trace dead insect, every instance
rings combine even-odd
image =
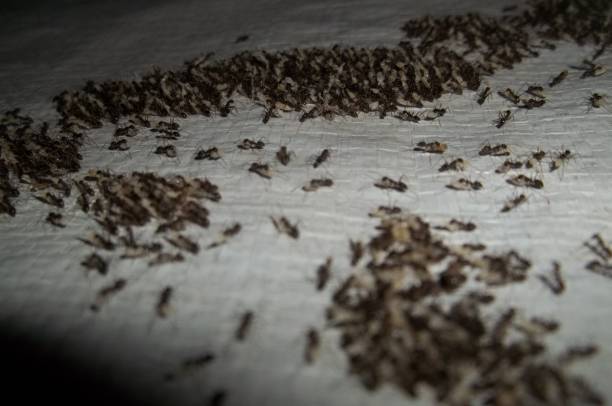
[[[564,70],[561,72],[554,78],[552,80],[549,84],[549,88],[550,86],[551,88],[559,84],[566,79],[568,75],[568,71],[566,70]]]
[[[111,240],[104,237],[99,234],[95,233],[91,233],[89,237],[85,238],[77,238],[82,242],[95,248],[106,250],[114,250],[115,244]]]
[[[397,191],[401,193],[405,192],[407,189],[407,185],[400,180],[394,180],[386,176],[384,176],[378,181],[374,183],[374,186],[381,189],[389,190],[393,190]]]
[[[320,178],[318,179],[311,179],[308,184],[302,187],[302,190],[306,192],[312,192],[317,190],[322,187],[331,187],[333,184],[333,180],[328,178]]]
[[[416,144],[418,145],[413,149],[414,151],[425,152],[430,153],[441,154],[445,152],[447,148],[447,144],[436,141],[428,143],[422,141]]]
[[[535,97],[543,99],[545,98],[544,92],[544,88],[541,86],[530,85],[525,92]]]
[[[538,277],[543,284],[544,284],[556,295],[562,294],[565,290],[565,283],[563,278],[561,272],[560,264],[554,260],[553,265],[552,274],[550,277],[543,275],[538,275]]]
[[[235,43],[238,43],[247,41],[249,39],[249,35],[241,35],[236,38]]]
[[[206,150],[199,150],[196,154],[194,159],[197,160],[217,160],[221,158],[221,154],[217,147],[212,147]]]
[[[279,150],[276,153],[276,157],[279,162],[283,165],[286,166],[290,161],[291,157],[289,152],[288,151],[286,146],[281,146]]]
[[[379,206],[379,207],[373,210],[369,213],[369,217],[378,218],[383,218],[401,213],[401,208],[397,207],[383,206]]]
[[[600,234],[593,234],[589,240],[583,244],[592,251],[596,255],[600,258],[605,261],[609,261],[612,257],[612,249],[607,243],[601,236]]]
[[[129,150],[129,147],[126,139],[121,139],[119,140],[113,141],[110,143],[109,150],[113,150],[124,151]]]
[[[444,108],[434,108],[431,113],[426,114],[423,118],[424,120],[428,121],[432,121],[445,115],[445,114],[447,110]]]
[[[329,159],[330,155],[330,153],[329,149],[324,149],[315,160],[314,164],[313,162],[313,167],[316,168]]]
[[[483,146],[479,152],[479,156],[506,156],[510,155],[509,147],[505,144],[500,144],[492,146],[488,144]]]
[[[63,218],[62,214],[58,213],[50,212],[46,218],[45,221],[50,224],[57,227],[62,228],[66,227],[65,226],[62,222],[62,218]]]
[[[471,222],[463,222],[455,219],[451,219],[447,225],[441,226],[435,226],[434,229],[447,231],[454,232],[459,231],[463,231],[470,232],[476,229],[476,225]]]
[[[97,254],[93,253],[86,258],[81,262],[81,265],[88,270],[93,270],[97,271],[101,275],[106,275],[108,268],[107,262],[101,257]]]
[[[590,104],[591,107],[596,108],[602,108],[606,103],[606,96],[598,93],[594,93],[590,96],[588,100]]]
[[[164,155],[170,158],[174,158],[178,155],[177,154],[176,148],[172,145],[169,145],[165,146],[159,146],[155,149],[154,153],[160,155]]]
[[[498,95],[514,104],[518,104],[520,100],[520,98],[511,88],[507,88],[503,91],[498,91]]]
[[[248,334],[252,325],[254,317],[254,313],[251,311],[246,311],[242,316],[239,324],[237,329],[235,333],[235,339],[239,341],[244,341]]]
[[[463,158],[458,158],[450,162],[446,162],[437,170],[440,172],[451,171],[461,171],[465,170],[466,166],[466,162]]]
[[[155,308],[157,316],[161,318],[166,318],[170,313],[171,309],[170,302],[173,296],[174,290],[171,286],[166,286],[161,292],[157,303]]]
[[[325,263],[321,265],[317,268],[317,281],[316,288],[318,292],[324,289],[331,275],[331,271],[332,259],[331,257],[327,257]]]
[[[258,175],[266,179],[271,179],[271,171],[268,164],[252,163],[248,170],[250,172],[256,173]]]
[[[159,253],[155,258],[148,263],[149,266],[157,266],[166,264],[171,263],[184,261],[184,256],[180,253],[173,254],[167,253]]]
[[[127,281],[124,279],[118,279],[110,285],[101,289],[98,293],[95,302],[90,307],[91,310],[95,312],[99,311],[100,307],[113,296],[126,287]]]
[[[477,103],[480,105],[482,105],[486,100],[492,93],[492,92],[491,88],[487,86],[487,87],[484,88],[478,96]]]
[[[540,179],[530,178],[521,174],[519,174],[506,180],[507,183],[518,187],[528,187],[532,188],[539,189],[543,188],[543,183]]]
[[[264,148],[265,147],[265,143],[261,140],[257,141],[256,142],[250,139],[245,138],[238,144],[238,148],[242,150],[260,150]]]
[[[476,181],[471,181],[465,178],[460,178],[446,185],[446,189],[447,188],[459,191],[475,190],[479,190],[483,188],[482,182]]]
[[[64,207],[64,202],[62,198],[55,195],[49,192],[48,192],[44,195],[34,195],[34,198],[44,203],[55,207],[62,208]]]
[[[495,173],[502,174],[504,174],[511,170],[515,169],[519,169],[523,166],[523,162],[519,161],[505,160],[503,164],[501,164],[497,169],[496,167]]]
[[[602,75],[606,73],[607,72],[607,68],[606,67],[602,65],[595,64],[592,62],[584,59],[583,63],[588,67],[584,69],[583,75],[582,73],[581,78],[582,79],[584,79],[590,77],[597,77]]]
[[[549,168],[551,172],[556,170],[561,167],[562,163],[569,160],[572,156],[572,154],[570,150],[565,150],[557,155],[557,157],[550,162]]]
[[[420,117],[418,115],[411,113],[407,111],[401,111],[394,116],[401,121],[405,121],[417,123],[420,121]]]
[[[364,246],[362,242],[361,241],[357,241],[349,240],[349,245],[351,253],[351,258],[350,262],[351,266],[356,266],[357,264],[363,256],[364,254]]]
[[[241,231],[242,227],[240,223],[235,223],[234,225],[227,228],[222,232],[222,235],[220,239],[208,245],[207,248],[210,249],[215,248],[227,242],[228,239],[236,235]]]
[[[520,108],[523,108],[528,110],[541,107],[545,104],[545,100],[543,99],[535,99],[531,98],[529,99],[521,99],[522,103],[522,104],[517,106]]]
[[[496,128],[500,128],[505,125],[506,122],[511,118],[512,114],[510,110],[506,110],[498,113],[498,119],[494,121]]]
[[[511,198],[505,203],[500,211],[503,212],[508,212],[513,209],[526,202],[527,198],[524,194],[520,194],[519,196],[512,198]]]
[[[271,220],[276,230],[281,234],[285,234],[294,239],[299,238],[299,230],[296,225],[292,225],[286,217],[282,217],[278,218],[270,217]]]
[[[312,328],[307,331],[306,336],[306,344],[304,354],[304,359],[307,364],[312,364],[316,359],[318,355],[320,344],[320,340],[319,333],[314,329]]]
[[[279,116],[278,112],[274,108],[270,107],[267,107],[265,110],[264,115],[262,121],[265,125],[268,121],[269,123],[270,118],[278,118]]]
[[[182,235],[178,234],[176,235],[164,238],[166,241],[177,248],[195,255],[199,252],[199,245],[187,237]]]

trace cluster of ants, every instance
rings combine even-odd
[[[374,390],[387,383],[395,385],[411,396],[416,397],[422,384],[432,389],[438,402],[450,405],[472,404],[476,401],[494,405],[526,404],[565,404],[572,403],[602,405],[605,401],[585,380],[569,373],[566,368],[575,361],[595,354],[598,348],[593,345],[573,346],[553,357],[546,348],[545,337],[560,328],[557,321],[536,317],[526,317],[516,308],[508,308],[497,317],[488,309],[495,300],[494,287],[525,281],[531,263],[514,251],[498,255],[487,254],[484,244],[449,245],[432,233],[430,225],[418,216],[405,214],[399,208],[382,206],[369,215],[380,218],[376,236],[355,251],[356,243],[351,242],[351,263],[359,268],[341,283],[332,296],[332,303],[327,310],[328,324],[341,331],[340,345],[347,354],[351,373],[359,377],[366,388]],[[435,229],[469,231],[476,225],[455,220]],[[557,264],[555,276],[563,281]]]

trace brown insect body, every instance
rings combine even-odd
[[[381,189],[390,190],[394,190],[401,193],[405,192],[408,188],[406,184],[400,180],[394,180],[384,175],[379,181],[375,182],[374,186]]]

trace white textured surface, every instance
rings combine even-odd
[[[167,159],[151,154],[157,142],[146,131],[128,141],[132,147],[126,154],[107,151],[113,129],[109,126],[91,133],[83,149],[84,168],[101,167],[117,172],[139,170],[205,176],[220,186],[223,200],[211,205],[211,229],[189,231],[204,245],[213,240],[221,229],[238,220],[244,227],[240,235],[226,246],[191,257],[184,264],[150,269],[142,262],[112,262],[110,277],[85,276],[78,262],[89,251],[75,239],[94,226],[73,206],[65,211],[68,228],[59,231],[44,223],[47,208],[22,193],[16,218],[0,217],[0,319],[43,338],[53,349],[80,353],[91,366],[123,380],[129,377],[134,385],[158,398],[186,404],[201,404],[211,391],[222,386],[229,391],[228,404],[279,405],[342,405],[407,404],[406,398],[391,387],[371,395],[346,373],[347,366],[334,331],[324,330],[322,356],[314,366],[303,366],[304,331],[310,326],[323,327],[329,292],[314,292],[314,271],[327,255],[335,256],[333,288],[349,271],[348,238],[364,240],[375,232],[366,212],[381,204],[396,204],[436,224],[454,217],[475,222],[479,228],[473,233],[450,237],[486,243],[493,250],[515,249],[534,262],[529,281],[498,290],[498,305],[517,305],[531,314],[556,317],[564,327],[549,340],[552,349],[593,341],[601,346],[601,354],[576,368],[612,400],[612,387],[607,385],[612,369],[612,281],[583,270],[591,255],[581,244],[596,231],[611,240],[612,115],[609,108],[588,111],[585,98],[594,91],[612,94],[612,73],[583,81],[574,70],[566,82],[551,91],[544,108],[517,112],[513,121],[498,131],[491,122],[506,103],[495,96],[480,107],[471,92],[438,101],[450,110],[442,120],[415,125],[363,116],[357,119],[313,120],[300,124],[292,114],[262,125],[261,109],[244,102],[230,119],[193,117],[181,121],[182,137],[177,143],[178,159]],[[79,86],[87,79],[131,78],[154,64],[169,68],[210,50],[223,57],[248,48],[271,49],[339,43],[361,46],[392,45],[401,39],[400,25],[410,16],[479,10],[493,12],[508,2],[463,2],[459,10],[453,1],[386,1],[361,2],[209,1],[107,3],[98,6],[67,1],[63,7],[41,5],[39,11],[5,10],[0,28],[0,109],[19,107],[36,118],[56,120],[49,99],[65,88]],[[574,151],[577,157],[554,174],[543,167],[544,190],[529,192],[529,203],[509,214],[498,213],[505,199],[516,191],[493,171],[504,159],[477,156],[481,145],[498,142],[509,144],[517,157],[537,149]],[[570,63],[578,63],[592,50],[562,43],[559,49],[486,79],[494,89],[544,83]],[[484,183],[483,191],[460,193],[443,188],[454,175],[437,174],[442,158],[412,152],[417,141],[435,139],[449,144],[445,158],[463,157],[471,162],[467,175]],[[181,359],[209,350],[219,355],[212,367],[172,384],[161,384],[163,374],[175,368]],[[274,162],[274,153],[284,143],[296,154],[288,168],[275,164],[271,182],[246,172],[251,161]],[[96,315],[87,310],[97,290],[115,277],[127,277],[129,286]],[[568,285],[567,293],[556,298],[533,276],[549,270],[552,259],[561,261]],[[153,308],[160,289],[168,283],[176,288],[173,316],[163,322],[154,317]],[[299,222],[302,236],[295,242],[277,234],[267,216],[281,214]],[[231,338],[240,313],[251,308],[257,313],[251,336],[242,344]],[[410,189],[406,194],[387,193],[371,186],[382,175],[404,178]],[[324,174],[334,178],[335,188],[307,194],[299,189],[310,178]],[[193,161],[196,148],[214,145],[224,151],[223,161]],[[240,152],[234,145],[245,136],[266,141],[264,152]],[[331,148],[332,159],[316,171],[310,161],[322,148]],[[252,37],[246,43],[234,44],[235,37],[245,33]],[[612,66],[612,54],[606,53],[600,62]]]

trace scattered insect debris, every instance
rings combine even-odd
[[[47,216],[45,220],[48,223],[56,227],[63,228],[65,228],[65,224],[62,223],[63,216],[62,214],[53,212],[50,212]]]
[[[157,303],[155,309],[157,316],[161,318],[166,318],[170,315],[171,309],[171,301],[174,294],[174,288],[170,286],[166,286],[161,292]]]
[[[400,180],[394,180],[384,175],[381,179],[374,183],[374,186],[381,189],[390,190],[394,190],[401,193],[405,192],[408,188],[406,184]]]
[[[445,162],[438,170],[439,172],[452,171],[463,171],[465,170],[467,166],[467,162],[463,159],[461,158],[457,158],[450,162]]]
[[[155,154],[159,155],[163,155],[170,158],[174,158],[177,156],[177,152],[175,146],[171,145],[166,145],[168,146],[158,146],[154,151]]]
[[[286,146],[281,146],[277,152],[276,153],[276,157],[277,159],[282,165],[287,166],[291,160],[291,156]]]
[[[488,86],[484,88],[478,95],[477,103],[481,106],[492,93],[491,87]]]
[[[523,194],[508,199],[504,204],[500,212],[508,212],[514,209],[527,201],[527,196]]]
[[[251,328],[253,322],[254,316],[253,311],[246,311],[241,317],[239,325],[235,333],[235,339],[239,341],[244,341],[246,338]]]
[[[324,264],[320,265],[317,269],[317,280],[316,287],[317,291],[323,290],[327,284],[331,276],[331,271],[332,259],[331,257],[327,257]]]
[[[328,178],[316,178],[318,179],[313,179],[308,182],[308,184],[302,187],[302,190],[306,192],[310,192],[317,191],[319,188],[324,187],[329,187],[333,186],[333,180]]]
[[[285,234],[290,237],[294,239],[299,239],[299,230],[296,224],[291,224],[287,218],[283,216],[279,218],[271,217],[270,218],[276,230],[281,234]]]
[[[97,271],[101,275],[106,275],[108,271],[108,265],[106,261],[102,257],[95,253],[91,253],[86,259],[81,262],[81,265],[88,270],[93,270]]]
[[[267,179],[271,179],[272,173],[268,164],[254,163],[252,163],[249,168],[248,171],[256,174],[263,178]]]
[[[558,262],[554,261],[553,264],[553,268],[550,276],[542,275],[538,275],[538,277],[542,283],[548,287],[555,295],[559,295],[563,293],[566,289],[564,280],[561,271],[561,267]]]
[[[306,343],[304,353],[304,361],[308,364],[313,364],[318,357],[320,346],[320,337],[318,332],[315,328],[310,328],[306,333]]]
[[[439,230],[454,232],[459,231],[463,231],[470,232],[476,230],[476,225],[471,222],[463,222],[456,219],[451,219],[449,223],[445,225],[439,226],[435,226],[434,229]]]
[[[218,149],[217,147],[212,147],[210,148],[205,150],[203,149],[199,150],[196,154],[194,158],[196,160],[213,160],[211,161],[219,160],[221,157],[221,153]]]
[[[466,178],[459,178],[446,185],[446,189],[447,188],[459,191],[466,191],[471,190],[475,191],[480,190],[484,187],[480,181],[472,181]]]
[[[238,144],[238,148],[242,150],[260,150],[264,148],[265,147],[265,143],[264,142],[260,140],[256,141],[250,140],[252,139],[245,138]]]
[[[505,144],[490,145],[488,144],[483,146],[479,152],[479,156],[506,156],[510,155],[510,148]]]
[[[509,109],[498,113],[498,117],[499,118],[494,121],[496,128],[500,128],[505,125],[506,122],[511,119],[512,115],[512,113]]]
[[[503,162],[500,166],[496,168],[495,173],[502,174],[504,174],[511,170],[519,169],[523,167],[523,162],[515,160],[510,160],[508,159]]]
[[[559,322],[534,317],[526,318],[520,309],[511,308],[492,310],[489,305],[496,300],[493,291],[496,287],[524,282],[531,263],[514,251],[498,254],[487,253],[485,247],[467,251],[449,245],[432,233],[428,224],[418,216],[398,214],[381,220],[376,228],[377,232],[369,242],[365,267],[348,276],[332,294],[332,303],[326,311],[329,326],[340,331],[340,348],[346,352],[350,373],[356,375],[367,389],[374,390],[390,383],[416,398],[418,386],[425,385],[433,390],[437,401],[442,404],[500,403],[504,399],[512,399],[513,404],[525,404],[536,398],[540,404],[582,403],[592,393],[591,400],[599,395],[581,378],[570,373],[565,364],[547,350],[545,338],[559,329]],[[458,290],[475,271],[477,281],[486,285],[487,291],[472,290],[467,292]],[[563,390],[577,386],[576,381],[585,387],[585,391]],[[442,274],[436,271],[442,264],[448,264]],[[532,382],[543,382],[540,387]]]
[[[526,187],[538,189],[542,189],[544,185],[541,180],[535,178],[531,178],[521,174],[520,174],[507,179],[506,182],[514,186],[521,187]]]
[[[98,312],[103,304],[107,302],[110,298],[118,293],[125,288],[128,282],[124,279],[117,279],[111,284],[107,286],[102,288],[97,294],[95,302],[90,307],[91,311]]]
[[[329,159],[331,155],[329,149],[324,149],[316,158],[314,164],[313,162],[313,167],[316,168],[318,167]]]
[[[567,78],[569,72],[567,70],[563,70],[555,77],[552,80],[549,84],[549,88],[550,86],[551,88],[558,85],[562,82]]]
[[[445,152],[447,148],[447,144],[436,141],[427,143],[427,142],[422,141],[416,144],[418,146],[413,149],[414,151],[430,153],[441,154]]]

